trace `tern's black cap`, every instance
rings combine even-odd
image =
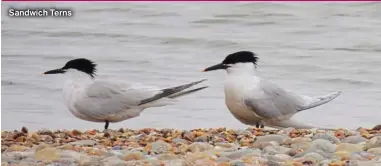
[[[62,68],[51,70],[45,72],[42,74],[61,74],[66,72],[68,68],[69,69],[75,69],[83,72],[88,74],[93,78],[94,78],[96,70],[96,64],[90,60],[83,58],[77,58],[79,59],[74,59],[67,62]]]
[[[67,62],[64,67],[62,67],[63,70],[70,69],[76,69],[80,71],[84,72],[88,74],[92,77],[94,77],[96,70],[96,65],[93,61],[83,58],[77,58],[79,59],[74,59]]]
[[[241,63],[250,62],[256,65],[257,62],[259,58],[257,57],[255,53],[248,51],[241,51],[237,52],[230,54],[223,60],[222,64],[230,64]]]
[[[225,69],[232,67],[230,65],[238,63],[253,63],[255,67],[256,67],[258,59],[259,59],[255,54],[255,53],[248,51],[240,51],[227,55],[226,57],[221,63],[211,66],[201,71],[204,72],[216,70]]]

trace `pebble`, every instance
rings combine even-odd
[[[30,148],[24,146],[18,145],[11,145],[6,151],[5,149],[5,153],[10,152],[16,152],[14,151],[18,152],[21,152],[26,150]]]
[[[270,142],[275,141],[273,142],[278,142],[279,144],[285,142],[287,142],[291,139],[288,136],[284,135],[267,135],[263,136],[259,136],[255,138],[258,138],[255,140],[255,144],[263,143],[266,142]]]
[[[369,149],[366,151],[372,153],[377,156],[381,156],[381,148],[372,148],[370,149]]]
[[[379,137],[374,137],[367,141],[364,147],[364,150],[367,150],[371,148],[381,147],[381,136],[377,136]]]
[[[344,138],[342,142],[344,143],[357,144],[362,142],[366,142],[367,140],[367,139],[361,136],[355,135],[357,136],[351,136]]]
[[[159,154],[168,152],[172,147],[173,146],[165,142],[159,141],[158,142],[154,142],[149,144],[145,147],[145,151],[149,153],[147,154]]]
[[[362,145],[357,144],[341,143],[342,144],[338,144],[336,147],[336,151],[335,149],[336,153],[338,151],[345,151],[351,153],[355,152],[359,152],[362,151],[363,147]]]
[[[337,138],[334,134],[330,133],[319,133],[315,134],[312,138],[312,140],[322,139],[330,141],[332,144],[336,144],[341,143],[340,139]]]
[[[370,129],[360,128],[356,131],[340,129],[335,131],[313,130],[300,130],[289,128],[282,130],[271,130],[250,128],[243,130],[233,130],[224,128],[204,129],[195,129],[186,131],[171,129],[156,129],[150,128],[135,130],[125,129],[101,131],[95,130],[82,131],[78,130],[53,131],[48,129],[33,132],[24,127],[19,131],[2,131],[2,154],[1,158],[4,163],[15,165],[78,165],[85,166],[100,165],[127,166],[131,165],[156,166],[168,165],[175,166],[186,166],[190,165],[201,166],[213,165],[224,166],[254,166],[258,165],[281,166],[302,166],[306,165],[329,166],[342,166],[346,164],[355,166],[380,165],[381,159],[381,132],[378,128]]]
[[[140,160],[144,159],[144,154],[142,152],[136,151],[132,151],[134,152],[128,152],[125,154],[124,155],[122,158],[123,158],[123,160],[127,161],[136,160]]]
[[[314,152],[318,153],[324,157],[326,158],[330,158],[333,153],[335,152],[336,146],[337,145],[332,144],[329,140],[321,139],[317,139],[313,141],[312,141],[310,146],[306,151],[302,153],[297,155],[303,155],[310,152]]]
[[[93,140],[79,140],[81,141],[72,142],[69,144],[73,145],[88,146],[93,146],[97,144],[97,142]]]
[[[36,151],[34,158],[39,161],[52,161],[58,159],[59,155],[59,151],[57,149],[53,148],[45,148],[39,151]]]
[[[196,142],[192,143],[190,146],[189,144],[188,150],[191,152],[200,152],[208,150],[213,148],[213,146],[208,143],[202,142]]]
[[[376,126],[371,129],[373,130],[377,130],[377,131],[381,130],[381,124],[377,125]]]
[[[318,153],[314,152],[311,152],[306,154],[300,159],[302,162],[302,163],[307,161],[307,162],[309,161],[313,163],[314,164],[316,164],[325,159],[323,156]]]

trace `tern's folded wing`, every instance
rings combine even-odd
[[[158,88],[143,85],[135,86],[131,84],[127,84],[123,82],[115,82],[95,81],[87,87],[84,91],[84,95],[76,99],[74,105],[75,109],[79,112],[95,119],[104,119],[110,117],[124,115],[131,117],[139,115],[140,112],[135,112],[141,109],[137,108],[140,101],[153,96],[159,92]],[[128,114],[127,109],[131,115],[125,115]],[[138,109],[131,109],[136,108]]]
[[[267,81],[261,80],[261,82],[258,86],[254,87],[252,91],[247,93],[244,100],[245,105],[253,110],[255,114],[263,118],[268,119],[282,119],[287,118],[291,116],[297,112],[303,104],[307,98],[306,99],[301,96],[288,92]]]
[[[127,84],[123,82],[115,82],[95,81],[90,85],[86,88],[85,93],[87,97],[99,99],[99,100],[104,99],[111,99],[111,98],[115,100],[118,99],[123,100],[126,104],[133,105],[137,105],[140,101],[153,96],[157,93],[159,93],[159,89],[155,87],[150,86],[146,86],[140,85],[136,86],[132,84]]]

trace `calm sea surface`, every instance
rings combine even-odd
[[[224,104],[223,81],[226,75],[223,71],[203,73],[199,70],[222,61],[227,54],[242,50],[248,50],[257,53],[260,59],[257,73],[262,77],[270,80],[282,87],[306,95],[323,95],[342,89],[342,95],[325,105],[299,113],[293,117],[303,122],[324,127],[335,127],[356,128],[360,126],[371,127],[381,123],[381,3],[250,3],[246,2],[214,3],[187,3],[183,2],[139,3],[18,3],[2,2],[2,48],[1,52],[2,60],[2,97],[1,120],[2,130],[20,129],[23,125],[33,130],[44,128],[63,129],[88,129],[93,128],[102,129],[105,124],[83,121],[74,117],[64,105],[61,92],[64,79],[63,75],[41,75],[46,70],[62,67],[68,60],[81,57],[92,59],[98,63],[98,78],[117,79],[166,87],[186,83],[200,79],[208,78],[209,89],[184,97],[177,105],[147,109],[139,117],[110,125],[115,129],[122,127],[133,128],[155,127],[160,128],[178,128],[182,129],[215,127],[242,128],[246,127],[233,117]],[[75,12],[72,18],[11,18],[6,15],[9,7],[47,7],[70,8]]]

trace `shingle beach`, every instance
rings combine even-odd
[[[73,165],[90,166],[140,166],[206,166],[210,165],[227,166],[301,166],[305,165],[328,166],[381,166],[381,126],[377,126],[372,129],[361,128],[354,130],[337,129],[333,131],[323,130],[298,130],[291,128],[280,130],[272,130],[251,128],[236,130],[221,128],[185,130],[147,128],[138,130],[125,129],[101,131],[93,130],[84,131],[74,130],[67,130],[53,131],[46,129],[33,132],[24,127],[19,131],[2,131],[1,136],[2,166],[11,165],[40,165],[63,166]]]

